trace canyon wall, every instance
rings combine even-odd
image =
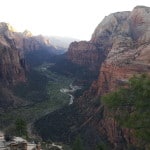
[[[11,88],[17,84],[22,82],[26,82],[27,80],[27,72],[30,71],[30,65],[27,58],[32,54],[30,53],[35,54],[39,52],[37,51],[41,51],[39,55],[41,59],[42,57],[42,61],[45,60],[45,56],[48,60],[51,55],[59,54],[59,50],[56,49],[49,41],[49,39],[44,37],[40,35],[38,36],[34,36],[28,31],[22,32],[24,33],[16,32],[13,28],[13,27],[6,23],[0,23],[0,109],[4,109],[10,107],[15,107],[23,105],[27,105],[25,104],[27,103],[13,93]],[[36,59],[31,56],[31,61],[32,59]]]
[[[119,12],[111,14],[105,17],[101,23],[97,27],[94,32],[90,41],[88,42],[81,41],[81,42],[72,43],[69,48],[68,54],[68,58],[75,63],[85,66],[89,67],[89,69],[95,69],[99,71],[99,75],[98,80],[93,82],[89,91],[84,93],[83,97],[79,98],[76,103],[81,111],[86,114],[85,121],[85,125],[89,124],[97,129],[99,135],[103,137],[107,137],[108,141],[113,144],[114,149],[127,149],[127,145],[138,145],[138,140],[133,135],[133,131],[125,128],[121,128],[112,116],[112,114],[103,105],[97,106],[93,105],[94,97],[99,97],[105,94],[115,90],[119,87],[127,84],[129,78],[137,74],[144,74],[142,73],[150,74],[150,8],[143,6],[137,6],[130,12]],[[102,116],[98,118],[98,115]]]
[[[26,64],[25,55],[30,52],[39,50],[46,51],[51,55],[58,54],[59,54],[59,50],[58,50],[50,43],[49,39],[42,36],[43,35],[35,36],[34,36],[28,31],[27,30],[22,33],[18,32],[15,31],[9,24],[5,23],[0,23],[0,81],[5,84],[7,85],[12,84],[14,84],[21,81],[21,82],[26,80],[25,78]]]
[[[12,27],[8,24],[4,23],[0,23],[0,81],[5,84],[7,85],[10,84],[14,84],[19,81],[25,81],[25,62],[24,57],[21,51],[17,49],[14,38],[14,32],[15,32]]]
[[[101,62],[103,61],[105,57],[103,52],[103,48],[101,49],[98,48],[97,45],[91,42],[82,41],[80,42],[75,42],[71,43],[71,44],[68,50],[68,56],[69,60],[70,60],[74,63],[84,66],[90,69],[91,70],[95,71],[96,70],[100,67]]]

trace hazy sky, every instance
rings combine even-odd
[[[121,11],[130,11],[137,5],[141,5],[150,6],[150,0],[0,0],[0,22],[5,22],[9,23],[18,31],[23,31],[26,29],[30,30],[33,34],[54,35],[64,36],[77,38],[83,40],[89,40],[96,26],[100,23],[103,18],[111,13]]]

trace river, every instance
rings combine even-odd
[[[61,92],[65,94],[68,94],[70,97],[69,105],[73,104],[74,96],[70,93],[74,93],[76,90],[81,89],[81,86],[74,85],[74,87],[71,83],[69,86],[69,89],[64,88],[60,89],[60,93]]]

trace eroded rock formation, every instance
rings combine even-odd
[[[142,73],[150,74],[150,8],[143,6],[137,6],[130,12],[119,12],[111,14],[105,17],[95,30],[90,41],[86,42],[71,43],[68,54],[69,59],[76,63],[85,66],[87,66],[91,69],[94,65],[94,69],[99,69],[99,74],[98,81],[94,82],[93,83],[89,91],[84,93],[83,97],[77,100],[78,107],[86,114],[85,125],[88,124],[95,127],[98,131],[101,136],[105,137],[114,145],[114,149],[126,149],[129,144],[137,145],[137,140],[133,135],[133,131],[128,129],[124,129],[120,127],[107,109],[101,106],[96,107],[93,104],[94,97],[98,97],[103,95],[118,88],[118,87],[126,84],[129,78],[136,74],[144,74]],[[102,115],[102,118],[98,119],[96,114]]]
[[[8,24],[4,23],[1,23],[0,26],[0,81],[1,81],[7,84],[13,84],[18,81],[25,81],[25,61],[23,56],[19,50],[17,49],[14,38],[14,31],[12,27]]]
[[[21,82],[26,82],[27,78],[26,77],[26,71],[29,70],[29,65],[27,65],[27,54],[29,54],[34,51],[37,53],[37,51],[41,51],[41,53],[46,53],[47,60],[48,58],[49,60],[49,56],[54,54],[58,54],[59,53],[54,46],[50,44],[49,39],[46,38],[41,35],[37,36],[32,36],[31,32],[27,31],[27,30],[23,33],[16,32],[9,24],[5,23],[0,23],[0,108],[13,107],[15,107],[21,104],[23,104],[23,100],[14,95],[11,89],[8,89],[11,87]],[[42,58],[43,61],[46,58]]]
[[[51,54],[57,54],[59,53],[55,47],[50,43],[49,39],[42,36],[43,35],[36,36],[32,36],[32,34],[31,32],[26,30],[22,33],[16,32],[9,24],[5,23],[0,23],[0,69],[0,80],[7,84],[15,84],[15,82],[21,81],[25,81],[25,73],[26,65],[24,55],[29,52],[31,51],[40,50],[45,50],[49,52]]]

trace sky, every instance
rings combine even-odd
[[[132,11],[133,8],[138,5],[142,5],[150,7],[150,0],[94,0],[0,0],[0,22],[5,22],[11,24],[17,31],[22,32],[27,29],[27,30],[31,31],[34,36],[40,34],[48,36],[54,36],[71,37],[76,38],[82,40],[90,40],[91,36],[95,29],[97,25],[101,22],[103,18],[111,13],[122,11]]]

